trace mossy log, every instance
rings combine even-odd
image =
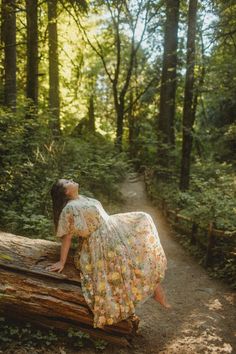
[[[112,343],[126,346],[137,331],[138,325],[138,317],[130,318],[117,324],[111,326],[107,326],[102,329],[93,328],[93,314],[87,305],[83,295],[80,283],[80,273],[75,267],[73,261],[73,250],[70,250],[65,268],[62,273],[56,273],[50,272],[45,269],[48,265],[58,260],[60,252],[60,243],[38,239],[32,239],[3,232],[0,232],[0,310],[6,317],[26,320],[42,327],[51,328],[61,331],[66,331],[71,327],[89,333],[91,337],[100,338]]]

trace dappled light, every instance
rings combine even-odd
[[[236,6],[233,0],[115,0],[23,0],[2,0],[0,14],[1,29],[0,78],[0,352],[21,354],[27,352],[72,354],[82,348],[86,354],[102,349],[105,354],[171,354],[234,353],[236,265]],[[68,227],[59,242],[56,238],[59,221],[63,214]],[[83,230],[75,236],[75,221],[79,216]],[[78,201],[77,209],[66,209],[72,198]],[[83,207],[100,213],[83,216]],[[108,216],[102,220],[97,202]],[[87,198],[88,205],[78,203],[80,196]],[[154,249],[162,246],[164,252],[162,256]],[[112,227],[107,220],[118,218]],[[152,285],[144,283],[150,274]],[[132,233],[125,224],[134,224]],[[164,276],[165,255],[168,267]],[[108,308],[112,311],[108,317],[104,316]],[[28,312],[21,311],[28,302]],[[65,269],[67,254],[71,254],[68,263]],[[107,228],[101,231],[99,227],[105,223]],[[140,251],[143,257],[132,257]],[[60,310],[54,305],[62,301]],[[163,289],[156,285],[163,280]],[[55,312],[49,317],[50,306]],[[67,190],[63,183],[73,186]],[[136,211],[140,219],[133,219]],[[152,233],[146,225],[152,225]]]

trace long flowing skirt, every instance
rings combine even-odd
[[[136,306],[145,301],[153,294],[157,284],[163,280],[167,266],[167,262],[165,254],[160,241],[156,227],[150,215],[143,212],[131,212],[111,215],[96,231],[92,233],[88,239],[84,239],[80,254],[75,254],[75,265],[81,272],[82,290],[86,301],[94,314],[94,327],[98,327],[102,328],[105,325],[111,325],[127,318],[134,313]]]

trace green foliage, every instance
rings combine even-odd
[[[102,340],[98,340],[100,339],[94,341],[94,345],[97,350],[104,350],[107,346],[108,343],[106,341]]]
[[[231,258],[227,258],[225,261],[221,261],[214,265],[212,269],[210,270],[210,274],[213,278],[214,277],[222,279],[228,279],[231,285],[232,289],[236,290],[236,264],[235,257],[229,257]]]
[[[59,339],[67,343],[72,347],[77,349],[92,345],[96,350],[101,350],[105,349],[108,343],[103,340],[97,340],[90,338],[89,334],[73,328],[69,328],[67,332],[63,334],[58,335],[54,330],[40,330],[37,328],[33,327],[29,322],[24,325],[17,325],[13,324],[5,319],[4,317],[0,317],[0,345],[2,349],[13,348],[15,345],[30,349],[35,348],[49,347],[54,346],[58,343]]]
[[[72,328],[69,328],[68,331],[68,337],[72,339],[73,339],[72,342],[74,347],[81,348],[85,346],[86,342],[90,337],[89,334],[85,333],[81,331],[78,331]]]
[[[92,343],[94,347],[98,350],[104,350],[106,347],[108,343],[106,341],[98,339],[97,340],[90,338],[89,334],[86,333],[79,330],[75,330],[74,328],[69,328],[68,331],[68,336],[71,340],[70,343],[76,348],[80,348],[84,347],[90,343]]]
[[[27,323],[24,327],[20,327],[15,325],[10,324],[2,317],[0,317],[0,344],[6,347],[9,343],[10,345],[13,340],[19,345],[36,346],[42,345],[50,346],[58,341],[57,335],[50,330],[46,333],[32,327],[30,323]]]
[[[1,213],[0,218],[1,227],[7,231],[27,236],[53,239],[52,211],[51,210],[50,189],[53,183],[59,178],[72,178],[80,182],[81,193],[100,198],[102,202],[118,200],[121,196],[117,185],[124,177],[129,166],[125,155],[116,153],[112,143],[99,135],[79,137],[62,136],[60,140],[56,141],[51,138],[47,125],[47,117],[44,113],[43,119],[39,114],[37,121],[25,121],[25,108],[21,106],[16,114],[5,111],[0,111],[0,125],[3,133],[0,145],[1,164],[0,171],[1,175],[0,186],[1,193],[0,200]]]
[[[105,196],[109,199],[114,200],[120,197],[118,185],[124,178],[128,168],[129,168],[127,159],[125,154],[119,154],[115,151],[112,143],[99,136],[89,135],[82,140],[74,138],[67,138],[64,151],[61,155],[61,163],[63,163],[63,168],[67,176],[75,179],[79,181],[82,188],[89,194],[93,196],[96,195]]]
[[[206,226],[213,221],[217,228],[228,230],[236,230],[236,210],[235,206],[236,188],[234,173],[231,166],[214,162],[204,163],[205,164],[199,162],[193,166],[192,170],[191,185],[190,190],[183,192],[180,191],[177,184],[178,180],[177,175],[175,178],[174,171],[172,176],[168,176],[166,170],[166,179],[161,176],[159,169],[159,178],[151,186],[150,193],[156,198],[160,200],[163,198],[167,201],[168,208],[177,209],[184,215],[189,216],[198,221],[199,225]]]

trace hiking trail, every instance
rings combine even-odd
[[[210,278],[205,269],[181,246],[173,235],[174,231],[170,227],[166,219],[158,208],[153,206],[147,196],[142,178],[134,174],[129,176],[122,186],[122,193],[126,201],[123,212],[139,210],[149,213],[154,219],[168,262],[168,267],[163,285],[172,308],[167,310],[152,299],[150,299],[136,311],[140,318],[140,324],[139,335],[134,340],[131,348],[111,351],[106,353],[126,354],[130,353],[137,354],[174,354],[221,353],[236,353],[236,320],[235,293],[223,282]]]

